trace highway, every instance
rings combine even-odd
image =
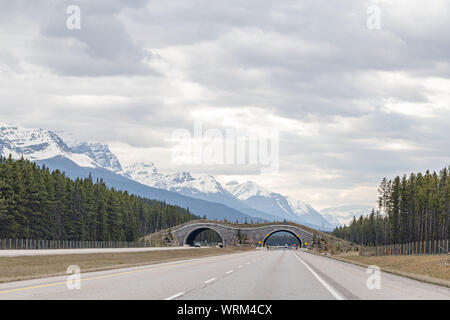
[[[369,276],[365,268],[296,250],[256,250],[247,252],[158,264],[140,267],[128,268],[81,274],[81,289],[69,290],[66,285],[67,277],[57,277],[0,284],[0,299],[158,299],[162,300],[183,299],[189,300],[206,299],[224,299],[228,300],[245,299],[253,300],[272,299],[298,299],[302,300],[319,299],[323,300],[370,299],[450,299],[450,289],[428,284],[387,273],[381,273],[380,289],[369,289],[366,283]]]

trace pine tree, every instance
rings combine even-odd
[[[67,240],[89,240],[93,241],[112,240],[121,240],[133,241],[146,234],[168,227],[198,218],[188,210],[162,202],[145,199],[131,195],[125,192],[108,189],[102,179],[94,183],[91,175],[86,179],[71,180],[58,170],[51,172],[45,167],[41,168],[34,163],[23,159],[15,161],[10,157],[7,159],[0,157],[0,238],[23,238]]]

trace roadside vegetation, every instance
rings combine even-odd
[[[46,168],[24,159],[14,160],[10,157],[7,159],[0,157],[0,239],[29,239],[52,240],[91,241],[134,241],[144,235],[198,218],[190,213],[188,209],[131,195],[125,192],[107,188],[102,180],[95,181],[91,178],[71,180],[58,170],[52,172]]]
[[[365,246],[378,246],[392,244],[401,244],[445,240],[450,238],[450,178],[449,169],[445,168],[438,173],[428,171],[424,174],[420,173],[396,177],[392,180],[383,179],[379,188],[378,211],[373,210],[368,216],[354,217],[353,222],[348,226],[340,227],[334,230],[333,234],[338,237]]]
[[[355,263],[364,266],[375,265],[379,267],[384,271],[390,272],[419,280],[450,287],[450,259],[446,256],[431,255],[421,256],[374,256],[370,257],[364,256],[360,256],[356,253],[348,252],[350,253],[335,255],[334,258],[352,263]]]

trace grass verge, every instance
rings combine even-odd
[[[107,270],[160,263],[165,262],[235,253],[250,250],[246,248],[225,247],[227,248],[210,248],[162,251],[133,252],[127,253],[106,253],[84,254],[62,255],[36,256],[4,257],[0,258],[0,283],[30,279],[62,275],[67,275],[66,271],[69,265],[78,265],[83,273],[96,271]]]
[[[381,268],[381,270],[387,272],[411,278],[416,280],[448,287],[450,287],[450,259],[446,256],[391,256],[376,256],[368,257],[351,254],[332,255],[331,258],[332,258],[366,267],[370,265],[375,265]]]

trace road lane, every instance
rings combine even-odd
[[[205,299],[248,300],[279,299],[293,300],[329,299],[334,299],[333,295],[321,284],[317,280],[310,271],[296,259],[293,251],[289,250],[279,250],[271,252],[261,260],[250,264],[245,263],[241,269],[227,277],[223,277],[212,284],[206,287],[193,290],[182,297],[182,299],[198,300]]]
[[[418,299],[422,300],[429,299],[450,299],[450,289],[443,287],[426,283],[400,276],[384,272],[381,272],[380,290],[367,288],[367,280],[369,276],[366,268],[332,259],[327,257],[307,253],[300,250],[296,254],[302,259],[321,274],[328,282],[346,295],[348,299],[356,298],[360,299],[381,300]]]
[[[248,261],[249,258],[258,258],[268,254],[264,251],[250,251],[252,252],[239,253],[189,260],[158,264],[142,267],[127,268],[100,272],[87,273],[82,275],[81,290],[68,290],[65,284],[66,277],[56,277],[23,281],[11,283],[0,284],[0,299],[164,299],[181,292],[187,292],[199,286],[203,286],[205,281],[212,278]]]
[[[368,276],[366,269],[342,262],[296,250],[257,250],[248,252],[158,264],[147,266],[82,274],[81,290],[68,290],[65,282],[68,277],[57,277],[0,284],[0,299],[170,299],[252,299],[387,299],[450,299],[450,289],[427,284],[382,272],[381,290],[368,290],[366,283]]]

